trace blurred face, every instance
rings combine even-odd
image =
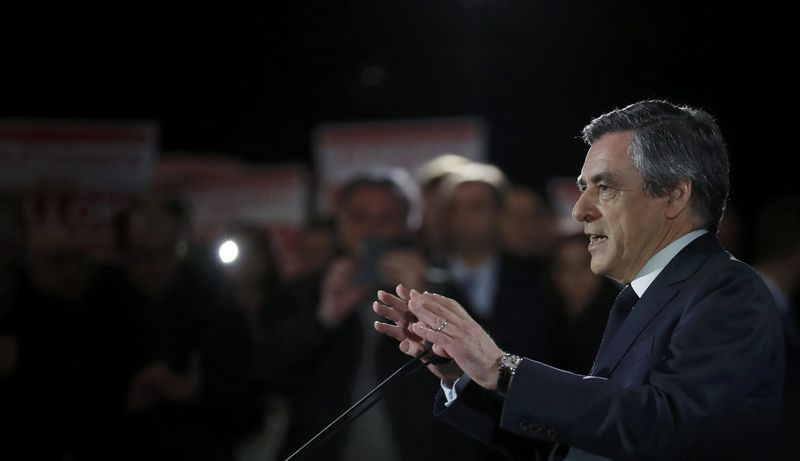
[[[553,215],[549,211],[539,196],[529,191],[513,191],[507,198],[501,217],[501,228],[504,244],[509,252],[520,255],[539,255],[547,251],[552,245],[556,230],[556,223]]]
[[[466,182],[460,184],[453,190],[449,199],[449,223],[448,227],[451,239],[456,251],[463,251],[475,248],[486,248],[494,245],[497,240],[499,231],[498,226],[499,212],[495,197],[493,187],[480,182]]]
[[[588,248],[591,255],[591,268],[594,273],[604,275],[628,284],[648,260],[669,242],[665,241],[668,227],[665,210],[669,198],[653,198],[645,194],[642,177],[635,168],[628,152],[632,132],[618,132],[604,135],[591,146],[588,152],[578,180],[581,195],[573,210],[573,216],[579,221],[584,223],[584,233],[589,236]]]
[[[387,188],[376,186],[363,186],[354,191],[347,202],[342,204],[338,221],[340,242],[344,250],[351,255],[356,255],[361,244],[369,237],[380,237],[388,239],[397,239],[406,235],[406,207],[403,201]]]

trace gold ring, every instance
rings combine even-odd
[[[438,332],[442,331],[448,323],[447,320],[443,320],[445,321],[434,331]]]

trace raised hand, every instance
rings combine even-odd
[[[429,341],[434,344],[433,351],[438,355],[452,358],[455,362],[471,379],[484,388],[491,390],[496,389],[499,372],[496,360],[504,353],[479,324],[468,315],[462,306],[452,299],[432,293],[421,293],[411,290],[409,294],[408,310],[418,321],[410,326],[411,333],[424,341]]]
[[[355,262],[346,258],[340,258],[331,264],[323,279],[322,286],[321,300],[318,313],[318,318],[323,325],[329,328],[334,328],[351,313],[357,308],[359,300],[364,299],[368,292],[369,285],[353,286],[352,281],[357,268]]]
[[[409,309],[407,300],[410,296],[410,290],[401,284],[396,287],[397,296],[391,294],[384,291],[378,291],[377,295],[379,302],[373,302],[373,308],[375,312],[392,321],[394,324],[375,322],[375,329],[379,332],[400,341],[400,350],[412,357],[418,357],[424,353],[424,340],[412,330],[412,326],[417,322],[417,318]],[[454,361],[443,365],[429,365],[428,369],[441,379],[453,380],[464,374]],[[435,352],[439,355],[450,358],[445,354]]]
[[[202,374],[199,354],[194,353],[190,359],[190,366],[186,373],[174,372],[164,360],[153,361],[137,373],[133,378],[128,392],[126,405],[129,412],[134,413],[140,413],[149,410],[162,400],[177,403],[186,403],[197,399],[200,393]]]

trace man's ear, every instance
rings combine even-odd
[[[684,179],[675,187],[670,191],[665,212],[666,217],[673,220],[688,209],[692,191],[692,184],[690,179]]]

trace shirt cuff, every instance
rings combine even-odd
[[[452,381],[446,380],[441,380],[440,383],[442,389],[447,400],[445,403],[445,407],[448,407],[458,396],[458,392],[463,389],[464,385],[468,382],[468,379],[462,379],[466,377],[466,373],[460,377]],[[459,383],[465,384],[459,387]]]

